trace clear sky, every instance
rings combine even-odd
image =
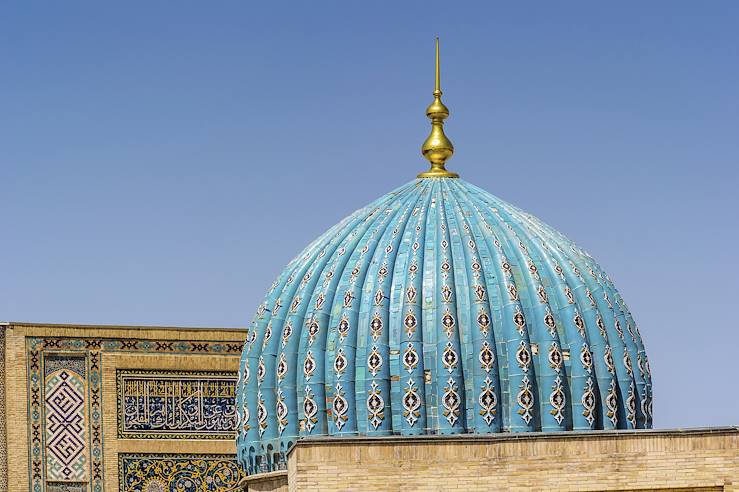
[[[433,91],[433,37],[441,35],[444,100],[451,110],[446,131],[458,150],[448,165],[465,179],[542,218],[586,248],[612,276],[640,326],[654,374],[656,427],[681,427],[739,424],[739,263],[737,259],[739,188],[739,1],[571,2],[158,2],[2,2],[0,14],[0,320],[68,323],[245,326],[278,272],[307,243],[350,212],[411,179],[427,165],[418,152],[429,128],[424,112]]]

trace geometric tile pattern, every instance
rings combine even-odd
[[[120,454],[119,462],[120,492],[164,492],[175,491],[198,492],[225,492],[241,490],[239,483],[244,477],[240,468],[231,455],[148,454]]]
[[[230,372],[117,370],[118,412],[118,435],[122,438],[156,439],[235,439],[236,424],[235,390],[237,374]]]
[[[86,481],[88,474],[86,408],[85,400],[86,386],[84,376],[72,368],[72,363],[69,368],[61,368],[47,375],[45,380],[46,465],[47,479],[62,482],[75,482]],[[85,361],[84,357],[75,357],[68,360],[78,366]]]
[[[55,491],[55,492],[84,490],[91,492],[104,492],[104,476],[102,420],[103,413],[101,387],[101,360],[108,353],[125,354],[147,354],[170,355],[207,354],[223,356],[238,356],[241,352],[243,343],[230,341],[189,341],[160,339],[112,338],[55,338],[26,337],[26,348],[28,365],[29,425],[28,429],[30,456],[28,477],[31,492]],[[85,357],[86,363],[77,367],[86,367],[84,375],[87,382],[86,394],[87,432],[88,447],[85,453],[88,460],[88,470],[87,483],[62,482],[47,478],[46,456],[48,455],[45,411],[46,401],[46,391],[45,378],[49,364],[48,374],[58,371],[59,359],[71,356]],[[69,371],[74,372],[68,364]],[[113,408],[106,411],[114,412]]]
[[[257,310],[241,360],[237,407],[239,418],[237,450],[241,464],[251,473],[283,468],[285,453],[298,438],[315,436],[371,436],[521,432],[651,428],[652,424],[652,384],[647,356],[638,327],[613,282],[587,251],[532,215],[460,179],[441,178],[414,180],[345,218],[299,253],[276,279]]]

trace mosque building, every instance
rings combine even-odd
[[[706,434],[652,432],[652,384],[647,354],[634,318],[610,278],[587,252],[532,215],[459,178],[445,167],[454,150],[443,129],[450,110],[441,102],[439,45],[436,41],[436,87],[426,112],[432,129],[421,150],[432,166],[415,179],[360,209],[324,233],[291,261],[271,286],[252,323],[241,360],[237,397],[239,462],[249,476],[245,483],[247,490],[529,490],[633,490],[693,486],[700,481],[678,479],[683,468],[701,467],[692,456],[687,464],[674,447],[704,445]],[[736,474],[739,458],[736,448],[724,458]],[[736,428],[729,440],[736,446]],[[718,473],[708,485],[719,483]]]
[[[638,326],[614,284],[589,253],[539,219],[460,178],[446,166],[455,149],[443,130],[450,110],[442,103],[437,39],[435,91],[427,113],[432,129],[421,150],[431,167],[411,181],[353,213],[316,239],[288,264],[269,289],[248,329],[93,326],[4,323],[0,335],[3,425],[0,429],[0,491],[45,492],[143,491],[148,492],[251,491],[490,490],[739,491],[739,427],[680,430],[653,430],[651,368]]]

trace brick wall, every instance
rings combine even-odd
[[[242,485],[244,492],[288,492],[288,473],[285,471],[277,471],[273,472],[263,473],[249,477],[242,482]]]
[[[99,456],[92,456],[82,490],[89,491],[96,482],[106,492],[119,491],[119,456],[144,453],[179,457],[183,455],[231,460],[235,457],[235,441],[230,438],[144,439],[124,438],[119,435],[118,392],[116,375],[118,370],[145,370],[154,372],[183,371],[211,373],[217,371],[235,374],[246,330],[144,327],[83,326],[11,323],[1,326],[4,344],[4,389],[7,396],[3,404],[7,425],[7,434],[1,442],[7,447],[8,481],[3,480],[3,454],[0,448],[0,491],[28,492],[32,483],[42,492],[51,489],[49,480],[44,475],[45,463],[37,458],[29,459],[33,434],[30,430],[33,423],[29,375],[33,365],[50,353],[81,355],[87,358],[88,370],[92,369],[91,353],[97,353],[96,363],[99,369],[98,392],[96,396],[90,393],[87,400],[97,400],[102,414],[93,420],[91,401],[87,401],[88,421],[98,420],[102,436]],[[122,349],[109,350],[99,344],[103,341],[115,341]],[[33,479],[35,461],[43,477]],[[98,479],[92,461],[98,461],[101,465]],[[45,435],[42,416],[36,420],[41,422],[38,434]],[[87,439],[91,439],[94,429],[90,426]],[[38,407],[44,410],[43,393]],[[193,347],[191,352],[178,347]],[[60,484],[55,489],[65,489]],[[63,343],[73,340],[76,344]]]
[[[580,491],[613,490],[630,491],[663,490],[739,490],[739,427],[684,431],[612,431],[585,433],[518,435],[439,437],[432,436],[415,439],[385,438],[333,440],[326,439],[300,441],[289,456],[288,477],[290,491],[331,490],[415,491],[482,490],[576,490]]]

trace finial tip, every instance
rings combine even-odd
[[[441,177],[452,178],[458,177],[458,174],[449,171],[445,169],[445,161],[453,155],[454,148],[451,142],[446,136],[443,130],[444,121],[449,115],[449,110],[441,101],[442,92],[440,88],[440,69],[439,38],[437,35],[435,45],[436,45],[435,60],[435,89],[433,93],[434,100],[430,106],[426,110],[427,117],[431,118],[432,129],[430,134],[422,146],[422,154],[431,164],[431,169],[418,175],[419,178]]]

